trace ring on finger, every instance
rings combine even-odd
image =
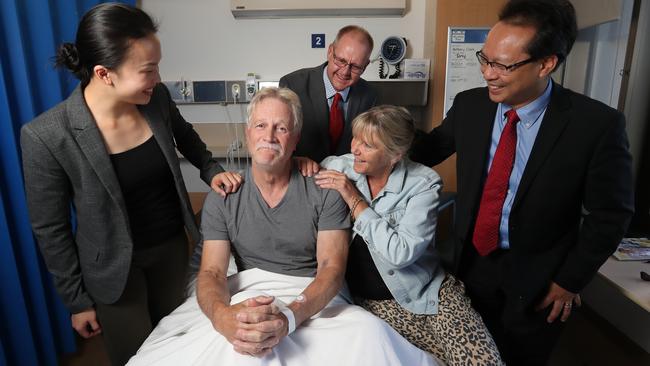
[[[565,308],[571,308],[572,306],[572,302],[565,302],[564,305]]]

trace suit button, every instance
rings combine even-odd
[[[409,302],[410,304],[412,300],[410,298],[406,298],[405,301],[408,305]]]
[[[436,301],[435,300],[431,300],[430,303],[430,305],[434,305],[435,306],[436,305]]]
[[[394,276],[394,270],[389,270],[388,273],[388,275],[392,276],[393,274]]]

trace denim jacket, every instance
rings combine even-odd
[[[328,157],[321,164],[324,168],[342,172],[352,181],[370,206],[360,213],[353,226],[353,235],[360,235],[367,244],[375,265],[383,280],[397,302],[403,307],[413,313],[420,314],[436,314],[438,309],[440,286],[445,276],[434,243],[439,195],[442,183],[438,174],[430,168],[405,158],[395,166],[385,186],[374,199],[370,199],[370,190],[365,176],[355,172],[353,168],[354,157],[351,153],[338,157]]]

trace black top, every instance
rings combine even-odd
[[[120,153],[110,155],[111,161],[121,187],[127,209],[135,249],[158,244],[181,231],[183,227],[183,222],[179,199],[174,182],[172,173],[158,144],[153,136],[144,143],[130,150]]]
[[[346,274],[346,279],[352,296],[365,299],[376,300],[384,300],[393,299],[393,297],[380,275],[370,254],[368,247],[364,240],[360,235],[356,235],[351,244],[349,251]]]

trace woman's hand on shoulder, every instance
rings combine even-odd
[[[319,172],[320,168],[319,164],[312,160],[306,157],[293,157],[294,161],[302,175],[307,177],[311,177]]]
[[[215,175],[212,179],[211,184],[211,188],[217,193],[223,197],[230,193],[233,193],[237,191],[241,185],[243,181],[243,177],[237,172],[226,171]]]
[[[348,205],[351,205],[356,197],[362,197],[352,181],[343,173],[333,170],[322,170],[315,175],[315,182],[320,188],[329,189],[333,189],[339,192],[341,196]]]

